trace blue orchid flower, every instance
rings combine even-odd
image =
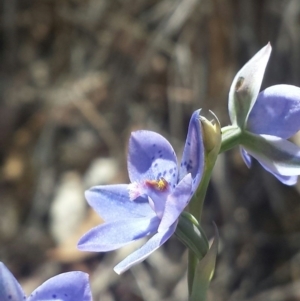
[[[12,274],[2,262],[0,262],[0,301],[48,301],[52,300],[61,301],[92,301],[91,293],[87,274],[82,272],[70,272],[61,274],[51,278],[38,287],[30,296],[26,297],[19,283]]]
[[[131,254],[113,269],[119,274],[125,271],[134,265],[142,261],[169,239],[175,231],[179,216],[189,202],[201,179],[204,165],[204,151],[199,116],[200,110],[194,112],[191,118],[181,163],[178,167],[175,152],[169,142],[159,134],[151,131],[137,131],[132,133],[129,143],[128,156],[128,171],[131,184],[96,186],[86,192],[86,198],[91,207],[104,219],[105,223],[93,228],[81,238],[78,244],[78,248],[83,251],[104,252],[114,250],[147,236],[152,236],[142,247]]]
[[[276,177],[283,183],[289,185],[295,184],[300,173],[300,148],[293,143],[287,140],[300,130],[300,88],[289,85],[278,85],[272,86],[259,93],[260,88],[264,73],[271,51],[271,46],[268,44],[257,53],[237,74],[230,89],[229,98],[229,111],[231,120],[233,125],[239,127],[241,131],[239,142],[241,146],[241,154],[247,166],[250,167],[253,156],[268,171]]]

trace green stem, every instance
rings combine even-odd
[[[188,253],[188,273],[187,277],[188,283],[188,287],[189,297],[191,296],[192,292],[192,291],[194,280],[195,273],[198,261],[198,259],[195,254],[192,250],[189,250]]]
[[[198,221],[200,225],[201,218],[203,205],[205,197],[211,176],[212,171],[215,164],[215,160],[210,160],[206,160],[205,168],[201,182],[189,205],[189,211]],[[188,254],[188,280],[189,296],[191,295],[195,272],[198,260],[194,252],[190,250]]]
[[[226,151],[234,147],[239,144],[239,142],[242,132],[240,128],[236,126],[227,126],[222,128],[222,140],[221,147],[219,153],[225,152]]]
[[[207,190],[210,180],[212,172],[215,162],[211,162],[207,161],[205,165],[205,170],[203,174],[203,177],[199,186],[190,203],[190,212],[198,221],[200,223],[202,213],[203,205]]]
[[[189,205],[189,211],[197,220],[200,225],[201,218],[203,205],[207,190],[211,177],[212,171],[216,161],[218,154],[230,149],[239,144],[242,132],[240,128],[236,126],[231,125],[221,129],[222,136],[222,140],[220,150],[218,149],[212,150],[205,155],[205,169],[202,177],[201,182],[191,201]],[[188,280],[189,296],[191,296],[195,273],[196,268],[199,259],[195,253],[189,247],[188,260]],[[210,141],[210,136],[206,136],[206,140]]]

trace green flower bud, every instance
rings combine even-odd
[[[200,121],[202,126],[203,140],[205,151],[207,156],[211,158],[213,157],[216,158],[219,152],[221,144],[222,138],[221,133],[221,129],[219,121],[215,114],[211,111],[209,111],[213,116],[214,119],[211,121],[202,116],[200,116]]]

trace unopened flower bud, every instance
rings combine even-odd
[[[219,152],[221,144],[221,130],[219,121],[215,114],[211,111],[210,112],[214,118],[212,121],[210,121],[204,117],[200,115],[200,120],[202,125],[203,137],[203,141],[206,154],[209,155],[212,151],[214,156],[217,156]]]

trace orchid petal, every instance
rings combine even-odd
[[[133,201],[129,199],[128,185],[124,184],[118,185],[111,185],[97,186],[93,187],[85,193],[86,198],[90,206],[106,221],[116,221],[120,219],[129,218],[134,218],[150,216],[153,212],[148,203],[147,198],[139,198]]]
[[[242,128],[247,121],[248,116],[255,102],[259,92],[263,78],[266,66],[272,49],[270,44],[267,44],[248,61],[237,74],[234,79],[230,89],[229,96],[229,100],[228,105],[230,118],[233,125],[237,125]]]
[[[131,182],[139,182],[147,179],[152,180],[158,180],[163,177],[167,181],[173,183],[175,178],[173,174],[177,175],[177,159],[174,151],[171,145],[164,137],[157,133],[149,131],[137,131],[132,133],[129,141],[128,162],[128,167],[129,177]]]
[[[92,298],[88,278],[88,274],[82,272],[76,271],[78,272],[72,272],[60,274],[56,276],[51,278],[45,282],[39,287],[28,297],[27,301],[47,301],[51,300],[64,301],[92,301]]]
[[[279,174],[275,173],[274,173],[265,165],[260,161],[259,163],[263,166],[264,169],[271,173],[280,181],[284,184],[287,185],[293,185],[297,183],[298,176],[283,176]],[[250,168],[252,159],[248,154],[243,148],[240,148],[242,156],[248,168]],[[250,163],[249,167],[247,164],[247,162],[249,162]],[[250,161],[247,161],[246,163],[246,160],[250,160]]]
[[[293,185],[297,183],[298,176],[283,176],[279,174],[273,172],[265,165],[260,161],[259,163],[263,166],[264,169],[271,173],[280,181],[284,184],[287,185]],[[251,156],[248,155],[246,151],[242,148],[240,148],[241,150],[241,154],[247,156],[247,160],[249,159],[251,165]],[[247,166],[247,163],[244,158],[244,160]],[[252,166],[248,166],[249,168]]]
[[[263,134],[272,135],[287,139],[294,135],[298,131],[300,130],[300,88],[289,85],[276,85],[266,89],[260,93],[254,106],[249,116],[247,126],[247,130],[256,134]]]
[[[153,192],[149,192],[149,204],[157,216],[161,219],[163,215],[163,213],[165,209],[165,205],[167,198],[169,194],[169,191],[165,192],[159,192],[151,191]]]
[[[79,240],[78,245],[78,249],[82,251],[100,252],[104,252],[114,250],[119,248],[133,241],[152,234],[156,232],[160,221],[160,219],[156,216],[151,219],[147,218],[136,218],[132,219],[120,220],[113,222],[109,223],[105,223],[92,229],[88,232]]]
[[[247,152],[241,147],[240,148],[240,152],[243,159],[243,160],[248,168],[250,168],[252,163],[251,155],[250,157]]]
[[[294,144],[288,141],[281,138],[275,136],[263,135],[257,135],[246,132],[243,138],[242,145],[249,154],[255,158],[269,171],[274,174],[277,174],[283,176],[295,176],[300,174],[300,148]]]
[[[150,239],[140,248],[136,251],[131,254],[118,264],[114,269],[116,273],[120,274],[124,272],[134,265],[139,263],[146,259],[146,258],[168,240],[175,231],[177,225],[176,221],[167,231],[158,233],[156,234]]]
[[[27,299],[21,287],[18,282],[12,274],[1,261],[0,263],[0,300],[3,301],[19,301]]]
[[[286,185],[287,185],[291,186],[296,184],[297,182],[298,176],[283,176],[279,174],[273,172],[266,166],[261,162],[259,162],[264,168],[265,169],[269,172],[273,174],[279,181]]]
[[[276,178],[284,184],[287,185],[291,186],[296,184],[298,179],[298,176],[282,176],[278,174],[273,174]]]
[[[200,110],[196,110],[192,115],[189,125],[188,132],[187,136],[180,166],[179,177],[179,181],[183,179],[188,173],[191,173],[193,179],[196,178],[195,183],[196,188],[199,185],[200,179],[202,175],[204,167],[204,150],[201,125],[199,118]]]
[[[166,203],[165,208],[161,222],[158,229],[158,232],[164,232],[177,220],[179,216],[187,205],[191,198],[193,194],[192,187],[192,179],[191,174],[187,174],[179,183],[173,191],[168,197]]]

